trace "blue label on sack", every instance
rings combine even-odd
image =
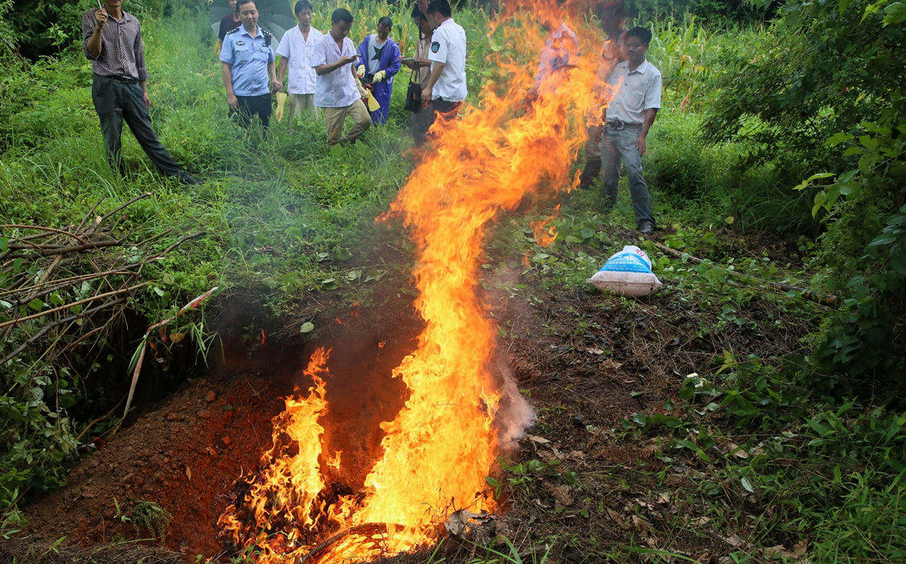
[[[631,252],[621,252],[611,257],[599,271],[624,272],[651,273],[652,271],[649,265],[643,258],[636,254]]]

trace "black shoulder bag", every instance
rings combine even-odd
[[[421,98],[422,94],[422,88],[417,78],[418,71],[418,67],[416,67],[411,74],[407,89],[404,107],[405,110],[416,113],[422,109],[422,102]]]

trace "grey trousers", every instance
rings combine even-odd
[[[98,114],[108,156],[111,162],[121,174],[125,174],[121,156],[122,141],[121,137],[124,120],[144,151],[163,175],[174,176],[181,174],[182,169],[170,156],[159,141],[151,126],[150,114],[144,103],[142,88],[136,83],[125,83],[118,79],[95,74],[92,87],[92,97],[97,114]]]
[[[621,164],[625,162],[629,183],[629,187],[637,223],[644,220],[655,222],[651,209],[648,189],[643,177],[642,162],[636,143],[641,131],[641,125],[627,125],[620,130],[607,125],[602,140],[602,163],[605,192],[606,204],[611,207],[616,204],[621,168]]]

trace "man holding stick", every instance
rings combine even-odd
[[[147,87],[148,72],[145,63],[140,24],[136,17],[122,10],[122,0],[105,0],[105,5],[85,12],[82,17],[83,49],[87,58],[92,61],[93,78],[92,97],[99,119],[109,159],[121,175],[126,176],[121,157],[122,142],[121,137],[124,120],[145,152],[162,174],[178,179],[182,184],[194,185],[199,183],[190,176],[171,158],[153,131],[149,111],[151,104]]]

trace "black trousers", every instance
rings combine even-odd
[[[266,130],[269,126],[269,121],[272,111],[272,104],[271,93],[255,96],[237,96],[239,106],[238,110],[230,109],[229,114],[243,127],[249,127],[252,116],[257,116]]]
[[[438,113],[455,115],[459,108],[462,102],[455,102],[445,101],[441,99],[434,99],[429,104],[413,115],[412,128],[412,133],[415,145],[420,146],[426,142],[428,130],[435,121]]]
[[[137,82],[126,83],[117,78],[102,76],[95,74],[92,87],[92,98],[99,118],[108,156],[111,162],[121,174],[125,175],[125,169],[121,160],[121,150],[122,146],[121,135],[124,120],[144,151],[155,165],[164,175],[175,176],[181,173],[182,169],[170,156],[159,141],[152,128],[150,115],[143,101],[143,91]]]

